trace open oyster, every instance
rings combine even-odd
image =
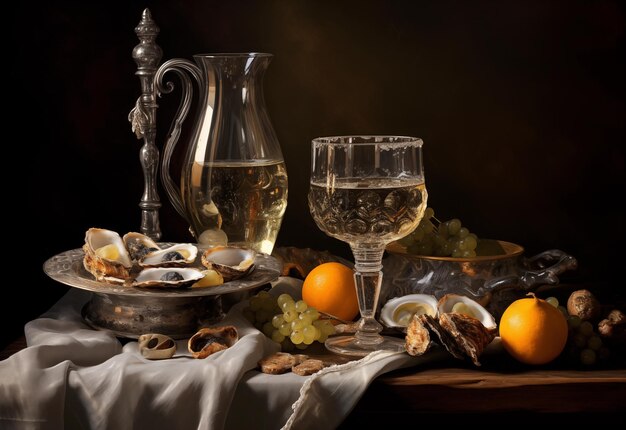
[[[423,294],[412,294],[404,296],[397,297],[390,300],[381,308],[380,318],[384,325],[388,327],[407,327],[414,315],[428,314],[433,317],[437,317],[438,307],[438,302],[434,296]]]
[[[187,268],[170,268],[162,267],[160,268],[148,268],[141,271],[135,279],[132,286],[148,288],[182,288],[190,286],[204,277],[203,273],[197,269]]]
[[[234,326],[223,326],[225,327],[202,328],[188,340],[188,349],[194,358],[205,358],[214,353],[228,348],[236,343],[238,339],[238,332]]]
[[[190,244],[180,243],[164,249],[161,249],[145,254],[143,258],[139,261],[139,265],[145,267],[163,267],[182,266],[192,264],[196,259],[198,251],[196,246]]]
[[[86,233],[83,249],[85,253],[83,264],[86,270],[90,272],[97,280],[115,283],[122,283],[130,277],[130,270],[132,267],[132,262],[130,257],[119,234],[113,231],[99,228],[90,228]]]
[[[256,252],[250,249],[222,246],[206,249],[201,258],[202,263],[206,268],[215,270],[221,274],[226,282],[243,277],[252,271],[254,267],[254,261],[256,257]]]
[[[440,315],[447,313],[460,313],[474,318],[480,321],[487,329],[495,329],[497,325],[495,319],[484,307],[474,300],[466,296],[454,294],[447,294],[440,299],[438,305],[438,310]]]
[[[149,237],[143,234],[135,232],[129,232],[123,236],[123,241],[131,257],[135,261],[141,261],[148,254],[157,251],[161,249],[156,242],[155,242]]]

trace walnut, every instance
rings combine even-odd
[[[610,312],[606,319],[603,319],[598,325],[598,331],[601,336],[622,342],[626,341],[626,315],[618,309],[615,309]]]
[[[567,302],[567,310],[570,315],[577,316],[582,320],[590,320],[598,318],[600,315],[601,309],[601,305],[591,292],[583,289],[575,291],[571,294]]]

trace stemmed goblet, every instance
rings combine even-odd
[[[361,318],[355,335],[330,337],[325,343],[327,349],[337,353],[354,356],[364,356],[376,350],[404,351],[404,342],[398,338],[380,336],[382,327],[375,319],[382,278],[382,258],[386,244],[412,233],[423,217],[427,201],[422,159],[422,140],[414,137],[394,136],[337,136],[316,138],[312,142],[312,166],[308,199],[310,211],[318,227],[327,234],[349,244],[355,260],[354,275]]]

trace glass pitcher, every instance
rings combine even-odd
[[[228,245],[243,246],[268,254],[272,252],[287,205],[288,181],[286,169],[280,146],[267,113],[261,81],[273,55],[265,53],[200,54],[194,56],[196,64],[184,59],[172,59],[162,64],[154,77],[158,93],[169,93],[174,89],[171,82],[163,83],[164,74],[172,70],[180,77],[182,85],[182,99],[164,148],[161,169],[161,179],[170,200],[180,215],[189,223],[191,232],[198,243],[205,246]],[[180,129],[190,107],[193,89],[192,78],[198,83],[198,111],[182,168],[180,186],[176,185],[170,174],[170,160],[180,134]]]

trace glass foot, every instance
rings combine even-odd
[[[405,351],[405,342],[401,339],[390,337],[381,337],[382,341],[380,343],[372,344],[368,343],[366,344],[359,341],[353,336],[334,336],[326,340],[325,345],[328,350],[332,352],[345,355],[363,357],[372,352],[381,350],[397,352],[401,352]]]

